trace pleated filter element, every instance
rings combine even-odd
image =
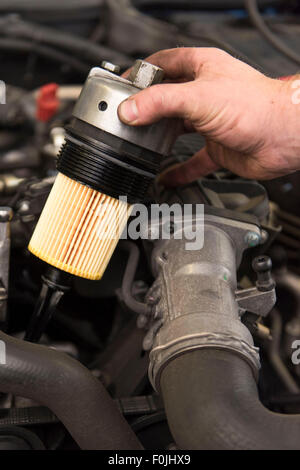
[[[101,278],[113,253],[131,212],[132,206],[124,201],[113,198],[90,188],[69,178],[59,172],[29,244],[28,249],[36,256],[54,266],[69,273],[88,279],[96,280]]]

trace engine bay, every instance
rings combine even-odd
[[[161,81],[159,68],[148,70],[144,58],[155,51],[180,46],[219,47],[276,79],[299,73],[299,63],[275,49],[252,24],[242,1],[112,0],[16,1],[0,1],[0,53],[2,62],[0,90],[4,98],[0,107],[0,450],[127,450],[172,451],[200,449],[299,449],[298,435],[300,404],[300,250],[299,173],[261,182],[241,178],[224,169],[182,187],[166,190],[155,177],[169,166],[185,161],[205,144],[201,135],[194,133],[179,136],[173,144],[175,124],[156,122],[149,135],[137,129],[127,133],[116,124],[110,110],[126,96]],[[299,1],[265,1],[257,2],[268,26],[294,51],[299,44]],[[111,220],[110,199],[126,193],[128,197],[117,216],[121,231],[113,243],[92,241],[94,215],[100,210],[105,230]],[[190,209],[186,215],[187,233],[181,227],[183,206]],[[134,205],[142,202],[146,211],[143,218]],[[136,68],[127,79],[120,75],[132,66]],[[199,231],[200,247],[191,245]]]

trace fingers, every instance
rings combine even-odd
[[[118,111],[119,119],[128,125],[146,125],[157,121],[164,117],[177,117],[192,121],[191,116],[199,116],[200,111],[197,107],[197,102],[199,107],[199,94],[201,94],[202,111],[207,98],[206,81],[201,88],[201,83],[196,81],[183,81],[183,83],[164,83],[159,85],[155,85],[139,92],[120,104]],[[229,57],[225,52],[217,49],[209,48],[178,48],[159,52],[147,58],[147,60],[163,68],[171,79],[181,81],[188,77],[192,79],[199,75],[203,64],[208,61],[212,61],[216,62],[225,54]]]
[[[163,50],[151,55],[144,60],[164,69],[165,75],[166,77],[174,79],[183,79],[185,78],[191,80],[195,79],[196,66],[196,62],[197,48],[175,48],[173,49]]]
[[[159,179],[159,183],[163,185],[168,188],[189,183],[194,181],[200,177],[208,174],[212,172],[217,170],[219,167],[210,157],[207,152],[206,148],[204,148],[198,152],[191,158],[185,162],[176,165],[168,169],[160,175]]]
[[[193,80],[198,76],[201,70],[202,66],[205,62],[214,60],[217,61],[222,56],[227,55],[223,50],[212,48],[182,47],[184,48],[178,48],[163,50],[149,56],[145,60],[164,69],[166,77],[173,79],[184,79]]]
[[[174,80],[190,81],[196,78],[199,74],[204,63],[211,61],[217,62],[222,58],[230,56],[227,53],[220,49],[209,47],[210,48],[188,47],[182,47],[180,48],[168,49],[157,52],[145,58],[144,60],[164,69],[166,78]],[[127,78],[130,72],[131,68],[123,73],[122,77]]]
[[[164,69],[165,75],[167,78],[177,80],[177,79],[186,80],[191,80],[195,78],[194,69],[194,65],[196,65],[197,48],[175,48],[160,51],[153,54],[145,58],[144,60]],[[123,78],[128,78],[129,75],[132,69],[132,67],[125,71],[122,75]]]
[[[132,125],[146,125],[157,121],[164,117],[179,117],[187,120],[194,113],[195,101],[192,97],[191,84],[189,83],[179,84],[167,84],[155,85],[138,93],[121,103],[118,109],[118,113],[119,117],[124,123]]]

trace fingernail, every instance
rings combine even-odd
[[[136,103],[134,99],[130,99],[121,103],[119,107],[119,115],[121,119],[122,120],[127,123],[134,123],[138,118],[138,111]]]

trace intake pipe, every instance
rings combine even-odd
[[[61,421],[81,449],[92,450],[136,450],[142,448],[133,431],[118,410],[115,404],[99,380],[91,374],[91,372],[77,361],[66,355],[49,348],[17,339],[0,332],[1,348],[0,377],[0,392],[9,393],[31,399],[49,408]]]
[[[251,247],[253,241],[259,242],[261,234],[255,220],[237,219],[236,214],[205,207],[204,217],[192,218],[193,228],[202,223],[204,239],[202,249],[188,250],[185,237],[179,237],[180,224],[174,219],[174,227],[179,227],[170,240],[156,242],[152,254],[152,267],[156,279],[149,296],[152,307],[153,322],[159,320],[150,354],[149,376],[154,388],[161,393],[164,401],[168,423],[176,444],[182,449],[192,450],[197,449],[299,449],[300,416],[282,415],[267,410],[259,400],[256,382],[260,366],[258,351],[248,328],[242,323],[241,318],[245,310],[266,315],[275,303],[274,285],[267,271],[259,272],[256,287],[244,290],[238,290],[236,272],[244,250]],[[259,257],[253,265],[257,265],[266,258]]]
[[[245,360],[229,351],[213,349],[207,349],[190,352],[175,359],[167,365],[162,373],[160,384],[169,425],[173,436],[178,446],[182,449],[229,450],[296,450],[300,449],[299,437],[300,433],[300,415],[285,415],[272,412],[265,408],[259,400],[256,382],[251,369]]]

